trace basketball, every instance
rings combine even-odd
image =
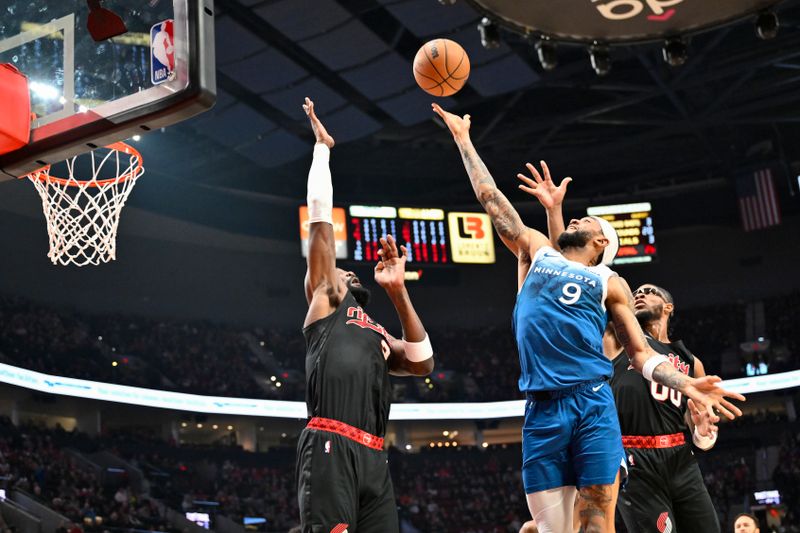
[[[424,44],[416,54],[413,64],[414,76],[419,87],[429,94],[439,97],[451,96],[459,91],[467,81],[470,70],[470,62],[465,50],[456,42],[446,39],[434,39]]]

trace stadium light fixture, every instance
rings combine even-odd
[[[491,49],[498,48],[500,44],[499,29],[497,25],[492,20],[484,16],[478,25],[478,30],[480,34],[481,42],[482,46],[486,49]]]
[[[683,65],[686,61],[688,57],[687,43],[680,38],[673,38],[666,40],[662,49],[664,61],[672,67],[677,67]]]
[[[538,41],[536,42],[535,47],[540,64],[545,71],[551,71],[556,68],[558,61],[556,44],[547,37],[543,37]]]
[[[589,53],[592,67],[598,76],[607,76],[611,69],[611,63],[610,52],[608,46],[597,42],[596,42],[590,46]]]
[[[779,27],[779,20],[775,12],[770,10],[766,10],[759,13],[756,18],[755,23],[755,29],[758,37],[763,40],[767,40],[774,39],[777,35]]]

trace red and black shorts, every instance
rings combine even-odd
[[[387,454],[383,449],[383,439],[338,421],[324,418],[312,418],[299,437],[296,471],[298,483],[298,500],[303,533],[397,533],[399,528],[396,504],[388,466]]]
[[[681,432],[671,435],[639,436],[623,436],[623,443],[628,461],[628,477],[626,486],[620,491],[617,507],[630,533],[720,533],[720,524],[690,444]]]

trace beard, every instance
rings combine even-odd
[[[348,282],[347,285],[348,289],[351,293],[359,305],[363,308],[370,302],[371,292],[363,286],[355,286]]]
[[[663,312],[663,304],[660,304],[652,308],[645,308],[635,311],[635,316],[641,327],[645,327],[646,325],[656,321],[662,316]]]
[[[577,230],[573,232],[564,232],[559,236],[557,241],[558,245],[561,249],[570,248],[581,248],[587,245],[592,238],[592,234],[588,231],[582,230]]]

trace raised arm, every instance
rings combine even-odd
[[[469,132],[470,124],[470,115],[459,117],[442,109],[439,105],[434,103],[431,107],[443,120],[451,132],[458,147],[476,197],[490,217],[499,236],[508,249],[521,260],[527,260],[542,246],[548,244],[548,240],[543,234],[524,225],[519,215],[507,198],[498,188],[495,181],[479,156],[471,140]]]
[[[615,275],[609,278],[606,304],[614,324],[617,337],[628,353],[632,366],[649,380],[654,381],[681,392],[708,413],[710,421],[714,423],[718,422],[717,410],[729,419],[742,415],[741,410],[725,398],[731,398],[744,401],[744,396],[720,388],[717,384],[721,379],[716,376],[707,376],[699,378],[692,378],[678,371],[667,358],[654,352],[650,348],[634,314],[633,305],[633,297],[628,286]]]
[[[572,181],[572,177],[565,177],[557,187],[553,181],[548,166],[544,160],[540,161],[544,178],[530,162],[525,165],[533,177],[533,179],[520,173],[516,176],[524,183],[519,184],[519,188],[525,192],[537,198],[547,212],[548,236],[552,247],[559,251],[558,238],[565,230],[562,207],[568,184]]]
[[[389,336],[390,352],[388,359],[389,373],[398,376],[425,376],[430,374],[434,369],[433,349],[422,322],[412,304],[406,287],[404,278],[407,255],[405,247],[400,246],[400,254],[392,234],[380,239],[381,245],[379,252],[380,259],[375,268],[375,280],[386,291],[396,310],[401,323],[403,334],[402,341]]]
[[[309,247],[307,257],[307,271],[305,279],[305,290],[309,311],[305,321],[306,325],[331,313],[338,305],[343,294],[343,289],[336,270],[335,255],[335,245],[332,216],[333,194],[331,173],[329,167],[330,149],[335,145],[334,140],[327,132],[315,113],[313,101],[306,97],[303,107],[309,119],[316,138],[312,163],[308,176],[307,189],[307,201],[309,216]]]

